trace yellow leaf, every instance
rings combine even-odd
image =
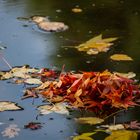
[[[72,12],[77,13],[83,12],[82,11],[82,9],[80,8],[74,8],[73,7]]]
[[[81,118],[77,118],[76,121],[80,122],[78,123],[87,124],[93,125],[98,124],[104,122],[104,120],[96,117],[83,117]]]
[[[115,54],[111,56],[110,59],[117,61],[132,61],[133,59],[127,55],[125,54]]]
[[[51,81],[46,81],[46,82],[41,84],[39,87],[38,87],[34,89],[40,90],[44,90],[42,89],[48,88],[51,83]]]
[[[118,131],[113,131],[110,136],[106,137],[105,140],[137,140],[137,133],[133,131],[121,130],[116,130]]]
[[[87,41],[86,42],[79,45],[74,48],[76,48],[80,51],[84,51],[88,53],[86,54],[93,55],[98,54],[100,52],[107,52],[113,44],[114,43],[110,43],[116,40],[117,39],[116,37],[112,38],[110,38],[102,39],[102,35],[101,34]]]
[[[80,135],[73,137],[73,140],[92,140],[94,139],[89,136],[91,136],[95,134],[96,134],[96,132],[93,132],[89,133],[84,133]]]

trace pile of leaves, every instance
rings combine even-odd
[[[109,112],[110,113],[118,110],[123,108],[125,109],[138,105],[137,103],[140,96],[139,86],[133,78],[134,73],[130,73],[123,75],[116,72],[112,73],[108,71],[98,72],[81,72],[77,73],[67,72],[58,72],[44,68],[40,70],[28,67],[23,66],[23,67],[14,68],[8,72],[1,72],[1,79],[13,78],[11,82],[29,84],[33,84],[36,86],[28,86],[25,91],[24,97],[22,99],[29,98],[27,97],[32,97],[36,98],[40,94],[52,103],[66,102],[73,106],[71,107],[91,110],[98,114],[103,113]]]
[[[103,72],[89,72],[75,73],[77,74],[71,73],[61,73],[58,79],[49,83],[47,89],[40,90],[40,94],[44,95],[44,97],[48,98],[52,101],[54,102],[61,101],[66,101],[70,103],[73,106],[77,108],[81,108],[88,109],[92,110],[96,112],[102,111],[106,111],[108,109],[112,110],[117,109],[123,108],[127,109],[128,107],[132,107],[136,105],[136,100],[140,95],[139,87],[138,86],[133,79],[126,78],[110,72],[109,71],[105,71]]]

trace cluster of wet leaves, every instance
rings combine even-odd
[[[139,88],[134,79],[135,74],[131,72],[127,73],[128,74],[114,72],[114,74],[108,71],[98,72],[81,72],[77,73],[69,72],[60,72],[52,70],[45,68],[40,69],[32,68],[28,66],[24,66],[20,67],[15,67],[8,71],[0,71],[0,80],[7,80],[13,83],[18,84],[22,84],[26,85],[22,99],[25,99],[30,97],[35,98],[41,95],[47,100],[46,104],[41,105],[37,107],[40,115],[46,115],[52,113],[58,113],[64,115],[69,115],[69,109],[74,109],[76,108],[92,110],[98,115],[104,113],[109,114],[113,113],[115,111],[122,109],[122,108],[127,109],[130,107],[138,106],[137,105],[140,93]],[[139,122],[133,121],[129,123],[112,125],[113,124],[103,125],[99,125],[104,123],[104,118],[92,117],[84,117],[82,118],[76,118],[75,120],[77,123],[93,125],[98,125],[97,129],[90,133],[84,133],[73,137],[73,140],[84,139],[89,139],[93,140],[92,136],[100,131],[101,132],[109,133],[110,135],[106,138],[107,140],[115,137],[128,134],[126,140],[131,137],[136,139],[137,133],[127,129],[140,129]],[[23,109],[15,103],[8,101],[0,101],[0,111],[19,110]],[[3,136],[6,136],[10,138],[18,135],[19,128],[11,128],[11,126],[2,132]],[[24,126],[24,128],[29,128],[32,130],[40,129],[42,126],[42,124],[38,122],[31,122]],[[106,112],[105,110],[109,110]]]

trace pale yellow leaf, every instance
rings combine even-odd
[[[110,136],[106,137],[105,140],[137,140],[137,133],[133,131],[123,130],[116,130],[118,131],[113,131]]]
[[[63,103],[57,103],[54,105],[42,105],[38,107],[38,109],[40,112],[40,114],[45,115],[45,114],[49,114],[55,112],[56,113],[69,115],[69,111],[67,109],[65,104]]]
[[[80,118],[76,118],[76,121],[83,124],[88,124],[92,125],[99,124],[103,122],[104,122],[104,120],[96,117],[82,117]]]
[[[24,83],[31,84],[42,84],[42,83],[39,79],[33,78],[28,78],[30,79],[26,79],[24,82]]]
[[[0,101],[0,112],[4,111],[17,110],[21,110],[21,107],[17,106],[15,103],[7,101]]]
[[[125,54],[115,54],[111,56],[110,55],[110,59],[117,61],[132,61],[133,59],[129,56]]]
[[[116,75],[121,76],[127,78],[133,78],[137,75],[133,72],[123,73],[116,72],[112,72]]]

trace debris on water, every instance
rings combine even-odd
[[[64,31],[68,29],[68,26],[66,25],[62,22],[55,22],[49,21],[47,17],[38,16],[34,16],[30,19],[32,19],[32,21],[36,23],[39,28],[45,31],[50,32],[55,32]]]

